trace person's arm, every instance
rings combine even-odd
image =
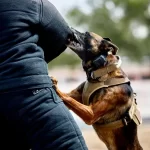
[[[39,34],[39,45],[43,48],[46,62],[48,62],[55,58],[60,54],[66,49],[66,44],[68,37],[68,36],[72,34],[72,32],[68,25],[64,19],[52,3],[51,3],[47,0],[41,0],[40,11],[40,15]]]

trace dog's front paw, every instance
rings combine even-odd
[[[51,78],[53,85],[55,85],[56,86],[58,82],[58,81],[55,77],[51,76],[49,77]]]

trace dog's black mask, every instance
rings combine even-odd
[[[67,47],[68,47],[74,51],[81,59],[82,60],[83,60],[83,56],[85,52],[85,33],[82,33],[78,31],[73,28],[71,28],[72,34],[69,35],[67,43]]]

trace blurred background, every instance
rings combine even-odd
[[[150,0],[85,0],[48,0],[53,3],[58,10],[68,23],[70,27],[71,26],[77,29],[82,32],[89,31],[95,32],[103,37],[109,37],[119,48],[118,54],[122,57],[122,68],[127,74],[131,82],[132,87],[137,94],[137,98],[138,106],[141,111],[142,116],[143,120],[143,124],[138,128],[139,139],[144,150],[150,150],[150,141],[149,143],[150,135]],[[85,81],[86,77],[81,66],[81,62],[77,55],[68,48],[66,51],[53,61],[49,63],[49,74],[56,77],[58,80],[58,85],[61,90],[65,92],[69,92],[72,89],[78,86],[81,82]],[[91,126],[87,126],[81,119],[72,112],[74,117],[82,131],[87,144],[90,150],[106,150],[105,145],[101,142],[99,140]]]

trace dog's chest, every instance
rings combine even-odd
[[[87,81],[86,81],[84,85],[82,96],[82,103],[86,105],[89,105],[89,100],[92,94],[96,91],[102,88],[106,88],[110,86],[116,85],[124,83],[127,83],[131,81],[126,77],[122,77],[124,78],[112,78],[108,79],[105,81],[93,82],[95,83]]]

